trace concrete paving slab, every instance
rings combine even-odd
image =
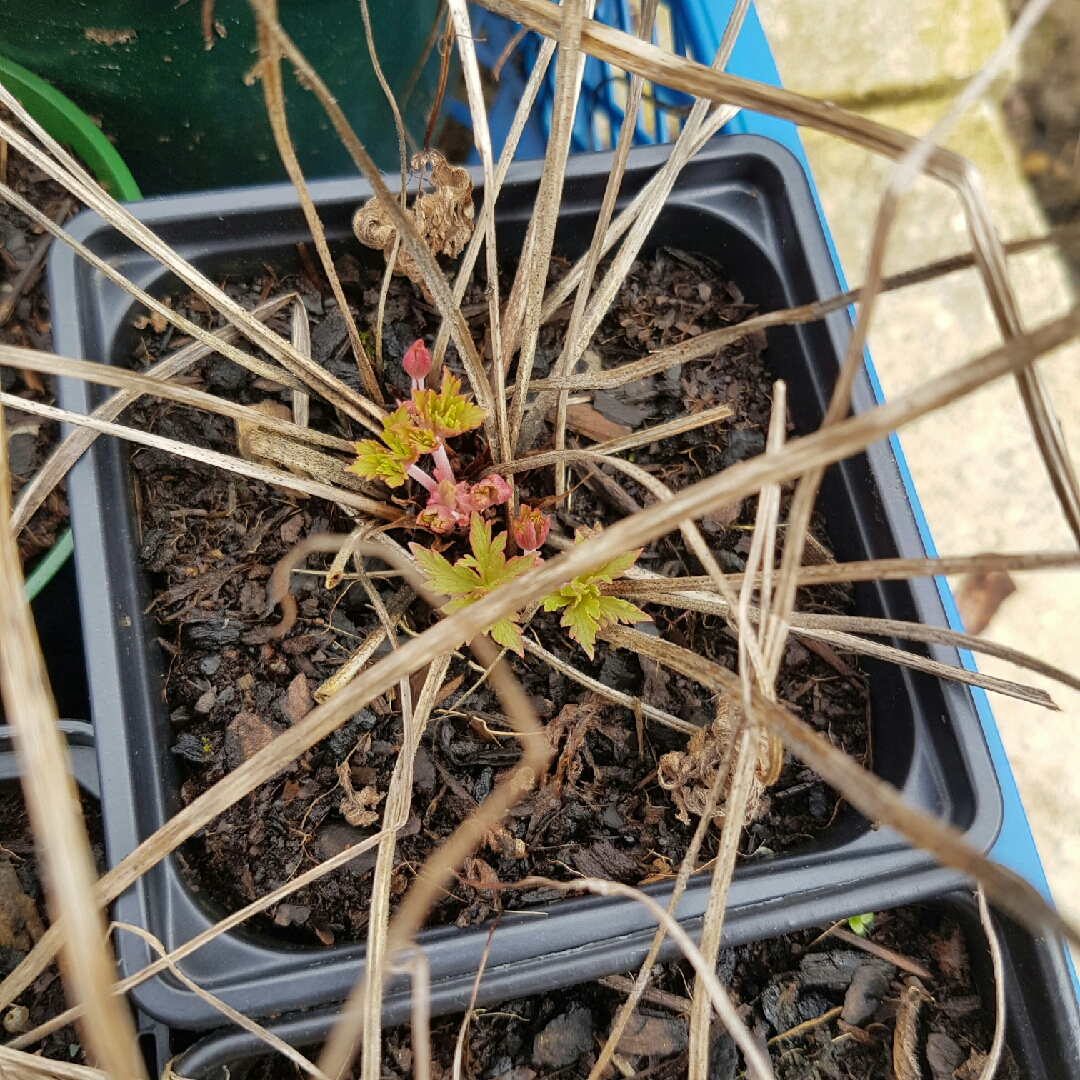
[[[954,92],[956,85],[979,69],[1009,29],[1006,13],[999,0],[875,0],[871,3],[852,0],[758,0],[755,5],[787,88],[839,103],[909,97],[928,88],[940,93]]]
[[[1075,547],[1047,479],[1013,381],[1004,380],[902,431],[901,440],[937,546],[943,554]],[[988,658],[979,663],[984,671],[1045,686],[1062,708],[1059,714],[995,695],[991,701],[1055,899],[1065,913],[1080,921],[1080,694]],[[868,342],[887,397],[999,344],[1000,337],[975,271],[968,271],[881,298]],[[862,282],[872,227],[890,163],[846,143],[804,130],[804,144],[848,281]],[[942,46],[921,57],[912,31],[898,31],[887,45],[865,32],[831,55],[851,72],[833,77],[831,86],[865,94],[870,66],[891,64],[901,101],[863,109],[864,114],[914,134],[925,134],[949,102],[939,94]],[[1006,600],[984,636],[1036,655],[1080,675],[1080,573],[1015,574],[1018,591]],[[1004,240],[1044,233],[1047,224],[1022,174],[1016,152],[995,104],[985,102],[969,112],[947,143],[981,168],[994,220]],[[872,25],[891,4],[834,3],[815,29],[804,0],[762,0],[758,6],[785,85],[811,92],[826,81],[820,70],[828,39],[824,25]],[[921,179],[903,201],[891,238],[886,266],[892,272],[969,250],[965,221],[957,197],[937,182]],[[1075,301],[1066,267],[1052,251],[1039,251],[1009,260],[1025,323],[1032,326],[1068,309]],[[1075,461],[1080,459],[1080,342],[1039,362]],[[949,4],[926,11],[930,34],[945,41],[968,32],[964,8]],[[902,40],[905,56],[890,59]],[[806,35],[797,46],[790,35],[796,32]]]

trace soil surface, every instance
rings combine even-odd
[[[0,200],[0,340],[2,344],[47,351],[52,351],[51,323],[44,273],[44,260],[34,260],[36,250],[49,238],[42,228],[8,204]],[[4,407],[13,498],[36,473],[59,439],[59,425],[13,408]],[[6,184],[54,220],[67,221],[80,207],[64,189],[12,150],[6,160]],[[50,548],[69,519],[63,482],[47,498],[18,538],[20,557],[25,561]],[[51,377],[2,366],[0,373],[3,391],[31,400],[55,404]],[[0,105],[0,115],[12,122],[11,114]],[[27,277],[23,275],[31,263],[38,268]],[[3,315],[8,306],[12,309],[5,322]]]
[[[305,535],[352,528],[340,508],[210,469],[153,449],[136,449],[131,458],[143,564],[150,578],[183,803],[188,803],[312,707],[312,695],[380,623],[356,577],[327,592],[317,555],[292,580],[300,618],[284,640],[259,643],[258,628],[278,620],[266,613],[266,582],[275,563]],[[479,922],[500,902],[467,881],[512,882],[534,874],[563,879],[583,873],[638,884],[674,875],[694,827],[656,780],[660,755],[686,748],[687,735],[649,721],[639,742],[633,711],[611,705],[537,658],[511,660],[546,727],[560,767],[518,806],[432,911],[430,924]],[[342,815],[342,772],[355,789],[385,793],[401,740],[400,706],[390,694],[367,708],[201,832],[181,854],[193,886],[228,910],[247,903],[376,830],[349,825]],[[715,357],[592,398],[588,421],[634,428],[722,402],[731,406],[733,418],[633,452],[634,461],[675,490],[763,449],[772,389],[761,337],[725,348]],[[392,893],[400,897],[427,856],[489,793],[519,757],[497,700],[468,659],[455,658],[416,760],[412,814],[398,841]],[[586,361],[608,368],[690,335],[738,321],[751,312],[735,284],[703,259],[682,252],[664,252],[634,268]],[[813,653],[791,639],[777,686],[782,698],[857,760],[868,763],[868,692],[854,660]],[[713,722],[713,705],[695,684],[600,643],[592,662],[558,625],[558,613],[540,613],[529,624],[543,646],[590,677],[701,726]],[[291,940],[328,943],[365,934],[375,851],[293,895],[259,921]],[[789,759],[743,838],[744,858],[762,858],[805,844],[832,822],[839,800],[813,773]],[[348,382],[360,386],[340,317],[315,278],[227,282],[228,291],[249,307],[284,288],[299,288],[312,319],[313,355]],[[408,393],[399,358],[416,337],[432,338],[438,319],[409,281],[394,279],[387,307],[384,345],[390,398]],[[652,498],[632,482],[599,473],[576,478],[572,507],[556,509],[556,530],[612,523]],[[233,422],[155,401],[134,407],[130,423],[222,452],[237,452]],[[718,618],[649,606],[658,634],[734,668],[736,642]],[[188,382],[249,404],[291,397],[219,357],[190,369]],[[749,548],[755,503],[751,499],[703,522],[708,541],[725,570],[742,570]],[[380,275],[347,256],[340,262],[346,289],[372,338]],[[671,577],[703,572],[675,533],[646,547],[639,564]],[[488,471],[487,451],[476,434],[451,441],[458,476],[475,481]],[[139,368],[184,343],[143,318],[134,361]],[[803,610],[842,612],[852,608],[846,587],[827,587],[799,596]],[[566,310],[541,332],[536,375],[543,375],[556,356],[569,314]],[[483,347],[487,308],[479,284],[464,306],[478,344]],[[329,409],[312,399],[312,426],[358,438]],[[522,479],[523,492],[537,501],[552,494],[550,469]],[[555,899],[551,891],[501,894],[507,908]],[[174,305],[210,327],[214,319],[200,302],[180,294]],[[408,609],[408,627],[421,632],[433,617],[418,601]],[[718,828],[712,829],[701,854],[703,864],[717,852]],[[397,585],[377,578],[383,601],[392,607]],[[421,530],[397,530],[398,538],[432,542]],[[392,493],[399,502],[421,489],[412,483]],[[288,312],[270,323],[287,336]],[[446,556],[463,553],[463,541],[455,538]],[[535,445],[551,440],[546,426]]]
[[[0,979],[6,978],[21,962],[48,925],[44,894],[37,868],[37,859],[30,822],[18,783],[0,784]],[[3,1014],[4,1041],[30,1030],[63,1012],[68,1007],[58,968],[54,964],[41,974]],[[32,1049],[47,1057],[69,1062],[84,1063],[84,1053],[75,1026],[68,1025],[52,1033]],[[102,825],[98,802],[82,793],[82,806],[98,876],[106,871]]]
[[[967,948],[985,949],[984,940],[968,941],[947,905],[918,905],[876,915],[867,940],[894,953],[883,959],[814,929],[720,952],[718,974],[756,1040],[766,1046],[778,1080],[978,1080],[994,1032],[993,990],[976,985]],[[461,1076],[500,1080],[571,1080],[588,1076],[636,973],[512,1001],[473,1014],[463,1044]],[[609,1066],[605,1076],[630,1075],[658,1080],[680,1080],[688,1071],[688,1018],[694,973],[684,961],[655,966],[647,992],[627,1026],[617,1049],[623,1074]],[[432,1020],[432,1078],[436,1080],[452,1077],[454,1056],[463,1018],[461,1014]],[[729,1035],[714,1024],[710,1050],[709,1080],[732,1080],[745,1074],[745,1062]],[[384,1033],[383,1077],[411,1077],[413,1060],[410,1028],[401,1026]],[[295,1075],[295,1066],[279,1058],[266,1058],[232,1075],[238,1080],[272,1080]],[[1001,1080],[1017,1080],[1022,1075],[1007,1044],[996,1075]],[[904,966],[924,969],[920,977]]]

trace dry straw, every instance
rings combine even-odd
[[[723,618],[739,640],[739,670],[735,673],[662,639],[616,626],[601,637],[701,684],[734,719],[667,912],[634,889],[606,881],[544,884],[633,898],[648,907],[660,929],[592,1073],[595,1080],[610,1060],[666,936],[672,938],[696,970],[689,1073],[696,1080],[707,1076],[709,1023],[714,1014],[732,1032],[754,1077],[772,1073],[714,973],[740,827],[758,778],[774,771],[782,746],[809,766],[870,820],[884,824],[980,882],[980,910],[994,959],[998,1013],[991,1059],[1000,1056],[1004,1026],[1002,961],[985,898],[1034,931],[1080,938],[1027,884],[969,848],[955,829],[906,805],[895,789],[841,753],[776,700],[775,679],[789,634],[1054,707],[1046,693],[1013,681],[989,678],[867,637],[976,649],[1077,688],[1080,680],[1033,657],[955,632],[890,620],[806,614],[794,609],[798,586],[989,570],[1043,570],[1078,565],[1075,552],[1038,552],[803,566],[807,526],[824,468],[1005,375],[1014,377],[1065,519],[1080,538],[1078,483],[1033,361],[1080,334],[1080,308],[1026,333],[1019,320],[1005,256],[1042,241],[1001,245],[971,165],[936,145],[948,128],[989,85],[1047,7],[1047,0],[1029,3],[1004,43],[927,138],[920,141],[821,102],[723,73],[748,4],[738,1],[711,69],[665,52],[647,42],[657,0],[646,0],[637,37],[595,23],[590,0],[480,0],[544,38],[500,160],[494,158],[468,9],[462,0],[449,1],[486,193],[453,286],[425,243],[406,202],[405,135],[397,104],[379,65],[365,1],[361,4],[372,61],[395,116],[402,170],[399,192],[392,193],[327,87],[279,25],[275,0],[251,0],[258,27],[258,67],[275,140],[347,328],[365,393],[357,393],[313,362],[306,311],[288,295],[248,313],[100,189],[1,87],[0,96],[30,137],[0,119],[0,138],[169,269],[228,322],[209,332],[144,292],[5,185],[0,195],[142,304],[195,340],[142,375],[5,346],[0,363],[111,387],[117,391],[88,417],[3,394],[0,403],[75,426],[11,511],[0,437],[0,510],[11,525],[0,537],[0,673],[7,713],[17,729],[31,819],[41,846],[52,925],[23,964],[0,984],[0,1006],[13,1001],[59,952],[73,1008],[0,1051],[0,1067],[14,1075],[82,1080],[142,1075],[134,1031],[116,996],[163,970],[189,982],[177,965],[189,953],[374,845],[379,848],[366,965],[316,1066],[282,1044],[273,1045],[311,1075],[340,1078],[363,1040],[362,1076],[377,1080],[381,1061],[381,995],[387,974],[407,969],[414,987],[414,1059],[420,1080],[429,1075],[427,968],[413,940],[440,890],[514,803],[542,780],[552,751],[520,684],[483,630],[505,615],[535,612],[537,601],[579,574],[677,529],[707,572],[699,578],[662,579],[640,571],[610,586],[611,594]],[[309,552],[337,553],[325,586],[335,587],[351,559],[382,623],[318,692],[312,712],[184,808],[92,886],[87,844],[71,789],[37,644],[22,595],[13,537],[99,433],[111,435],[347,507],[356,524],[350,535],[308,538],[274,571],[267,600],[281,605],[281,623],[265,628],[268,639],[286,634],[297,614],[289,576]],[[476,401],[486,409],[485,432],[492,459],[506,476],[549,468],[561,493],[567,468],[610,468],[635,481],[655,502],[399,644],[396,629],[416,595],[437,608],[409,556],[379,526],[401,521],[401,509],[343,474],[349,442],[309,427],[312,395],[376,430],[383,415],[381,390],[338,277],[287,128],[281,73],[283,59],[315,96],[413,258],[441,321],[434,351],[436,365],[453,339]],[[739,107],[769,113],[856,143],[895,161],[861,289],[700,335],[609,371],[572,373],[653,227],[682,168]],[[405,734],[378,834],[254,902],[118,984],[114,981],[100,909],[183,842],[393,686],[398,688]],[[820,319],[857,301],[860,315],[822,429],[784,442],[784,389],[778,385],[767,452],[676,492],[618,454],[723,420],[731,411],[721,405],[580,450],[564,445],[569,394],[608,389],[699,359],[765,328]],[[391,918],[388,901],[396,835],[409,814],[413,757],[453,654],[468,641],[524,751],[516,767],[427,861]],[[1003,344],[857,416],[849,416],[850,391],[879,294],[974,265],[999,324]],[[546,286],[584,60],[591,55],[630,73],[627,113],[589,249],[557,286]],[[897,199],[921,172],[948,184],[959,195],[975,248],[970,255],[888,279],[881,270]],[[507,304],[498,294],[494,205],[558,42],[548,158]],[[278,447],[280,469],[154,435],[117,422],[125,407],[148,395],[232,419],[246,438]],[[616,214],[639,100],[646,82],[687,92],[696,102],[666,164]],[[212,351],[292,390],[293,421],[279,419],[173,381]],[[759,507],[746,574],[723,575],[694,520],[756,494]],[[672,917],[715,811],[725,813],[700,950]],[[77,1017],[103,1071],[44,1061],[20,1049]],[[593,680],[527,636],[531,655],[645,720],[687,733],[687,722]],[[460,309],[484,245],[491,349],[486,366]],[[576,289],[568,331],[550,378],[531,379],[538,333]],[[385,562],[407,582],[387,605],[374,589],[365,561]],[[531,430],[555,406],[554,451],[520,456]],[[291,336],[282,338],[264,320],[293,302]],[[396,247],[389,260],[377,315],[376,356]],[[781,484],[798,486],[786,523],[779,520]],[[413,708],[410,677],[426,669],[422,690]],[[611,265],[592,288],[603,257],[618,246]],[[254,1022],[230,1013],[231,1020],[266,1038]],[[395,647],[381,660],[373,656],[386,639]],[[516,383],[504,385],[517,354]],[[243,338],[270,361],[240,347]]]

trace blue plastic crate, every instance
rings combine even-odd
[[[505,56],[520,27],[475,5],[470,10],[478,61],[491,72],[503,58],[497,94],[488,111],[494,152],[499,155],[540,47],[539,36],[530,32]],[[628,80],[626,74],[604,62],[588,56],[571,139],[571,153],[612,149],[623,120]],[[734,0],[660,0],[652,43],[702,63],[711,64]],[[689,95],[647,82],[636,124],[634,145],[647,145],[674,141],[694,100]],[[755,11],[751,7],[725,70],[732,74],[779,84],[778,76]],[[521,160],[542,157],[545,152],[554,95],[555,67],[552,63],[520,141],[516,157]],[[598,0],[596,19],[631,34],[636,32],[638,4],[623,0]],[[769,117],[755,116],[752,122],[740,115],[724,131],[763,133],[790,147],[793,126]],[[455,99],[446,104],[449,114],[466,128],[472,124],[466,101]]]

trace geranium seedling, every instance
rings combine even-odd
[[[535,565],[536,554],[506,558],[504,552],[507,536],[503,531],[493,538],[491,525],[476,512],[471,518],[470,533],[471,554],[464,555],[453,564],[441,555],[413,542],[409,546],[431,588],[452,598],[443,610],[450,613],[463,609],[499,587],[515,579]],[[521,631],[516,614],[500,620],[486,630],[498,644],[524,655]]]
[[[411,400],[403,403],[384,419],[381,442],[371,439],[355,443],[357,458],[347,469],[369,480],[380,480],[392,487],[402,486],[408,477],[416,480],[428,493],[428,503],[417,519],[418,524],[442,535],[469,524],[473,513],[504,503],[510,498],[511,488],[502,477],[493,474],[473,485],[455,479],[445,440],[479,427],[485,416],[484,410],[469,401],[461,392],[461,381],[443,367],[440,391],[424,389],[424,380],[431,369],[431,357],[422,339],[417,339],[405,353],[402,364],[412,383]],[[433,476],[420,468],[418,462],[424,454],[431,454],[434,465]]]
[[[560,624],[568,629],[570,637],[580,645],[593,660],[597,630],[616,622],[630,624],[652,620],[649,616],[628,601],[600,593],[600,583],[610,583],[625,572],[634,564],[642,549],[638,549],[615,557],[596,570],[580,575],[543,601],[545,611],[565,609]],[[585,537],[580,530],[576,536],[576,543],[581,543]]]

